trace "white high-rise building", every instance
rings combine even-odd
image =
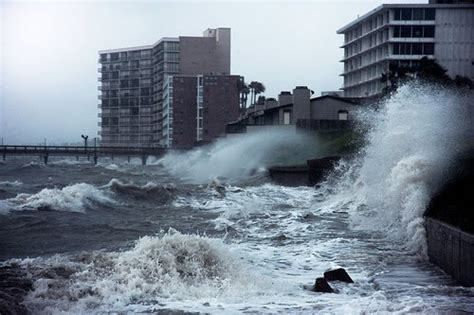
[[[338,30],[337,34],[344,34],[344,57],[341,61],[344,65],[344,71],[342,75],[344,79],[343,87],[344,97],[365,97],[379,94],[387,84],[381,81],[382,74],[388,72],[390,65],[405,66],[417,66],[422,56],[434,59],[447,70],[447,74],[454,78],[458,75],[467,77],[474,81],[474,4],[470,1],[436,1],[430,0],[430,4],[385,4],[378,7]]]

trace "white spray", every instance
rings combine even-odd
[[[465,96],[457,95],[451,91],[417,83],[412,83],[404,86],[375,112],[365,112],[360,117],[363,122],[369,124],[370,128],[367,137],[368,143],[360,159],[349,167],[344,179],[338,183],[338,194],[332,198],[333,206],[339,207],[343,204],[349,206],[353,227],[383,232],[388,238],[411,252],[424,254],[425,250],[423,215],[430,198],[446,178],[447,172],[454,159],[465,147],[465,140],[469,126],[469,109],[472,105]]]
[[[301,163],[314,156],[315,152],[310,152],[309,148],[317,151],[316,139],[302,133],[295,132],[295,130],[269,128],[271,129],[219,139],[215,144],[183,153],[170,153],[158,162],[175,175],[189,179],[196,182],[207,182],[217,177],[222,177],[228,179],[238,179],[247,176],[253,171],[280,163]],[[297,152],[304,153],[305,156],[297,156]]]

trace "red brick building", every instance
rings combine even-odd
[[[162,146],[170,148],[190,148],[197,145],[211,142],[225,133],[225,127],[227,123],[237,120],[239,116],[239,99],[238,82],[244,78],[236,75],[221,75],[207,74],[209,75],[185,76],[181,75],[169,76],[164,86],[163,119],[163,141]]]

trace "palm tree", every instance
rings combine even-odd
[[[257,95],[262,93],[265,92],[266,89],[262,82],[255,82],[257,83],[254,90],[254,98],[255,100]]]
[[[241,109],[242,111],[246,109],[247,105],[248,94],[250,93],[250,90],[248,85],[243,80],[241,80],[238,81],[238,89],[240,97],[240,103]]]
[[[249,86],[251,93],[251,100],[252,104],[254,104],[256,103],[257,95],[262,93],[265,92],[265,87],[263,84],[263,83],[256,81],[252,81],[249,85]]]
[[[256,81],[252,81],[248,86],[250,90],[251,96],[251,105],[255,104],[255,91],[258,84],[258,82]]]

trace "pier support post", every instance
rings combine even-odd
[[[47,165],[48,161],[48,154],[46,154],[43,156],[44,162],[44,164]]]
[[[94,155],[94,164],[97,165],[98,160],[98,156],[96,155]]]
[[[131,159],[129,155],[128,157],[128,162],[129,164]]]
[[[76,156],[76,161],[79,161],[79,156]]]
[[[147,157],[146,153],[145,155],[144,153],[142,156],[142,165],[146,165]]]
[[[6,154],[3,154],[3,161],[6,161]]]

